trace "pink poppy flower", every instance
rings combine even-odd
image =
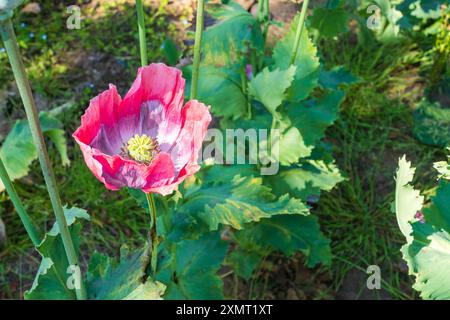
[[[183,180],[197,172],[200,167],[197,162],[199,152],[211,119],[209,108],[195,100],[191,100],[183,107],[185,81],[182,77],[180,70],[160,64],[152,64],[138,70],[137,78],[122,101],[114,85],[90,101],[90,105],[81,119],[81,125],[73,135],[80,147],[87,165],[94,175],[110,190],[117,190],[123,187],[141,189],[147,193],[170,194]]]

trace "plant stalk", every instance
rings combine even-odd
[[[0,157],[0,178],[19,216],[25,229],[29,236],[34,246],[37,247],[41,241],[37,231],[33,223],[32,222],[30,217],[26,211],[13,185],[7,172],[3,162]]]
[[[303,0],[302,9],[300,15],[299,21],[297,26],[294,45],[292,52],[290,63],[290,66],[294,64],[297,57],[301,38],[304,27],[304,24],[306,16],[309,0]]]
[[[193,67],[191,88],[190,99],[196,99],[198,91],[198,86],[199,72],[201,56],[201,46],[202,36],[204,21],[204,0],[197,0],[197,5],[196,26],[195,37],[194,52],[194,56]]]
[[[242,90],[245,96],[246,96],[247,110],[247,118],[251,120],[252,115],[251,104],[250,95],[249,97],[248,83],[246,65],[246,61],[244,60],[241,66],[240,70],[241,84]]]
[[[257,17],[258,21],[262,22],[263,21],[264,5],[264,1],[266,0],[258,0],[258,6]]]
[[[140,49],[141,65],[145,67],[148,63],[147,49],[146,42],[145,26],[144,15],[142,0],[136,0],[136,7],[138,20],[139,38]]]
[[[146,40],[145,29],[144,12],[143,7],[142,0],[136,0],[136,7],[138,19],[139,38],[140,52],[141,66],[143,67],[147,65],[148,63],[147,49]]]
[[[151,260],[150,262],[152,274],[155,277],[157,269],[158,247],[159,241],[157,231],[157,215],[155,203],[153,195],[149,192],[146,196],[149,208],[150,220],[150,229],[149,233],[151,242]]]
[[[269,4],[269,0],[263,0],[265,1],[263,11],[264,22],[263,35],[264,43],[266,42],[268,31],[269,26],[270,22],[270,13]]]
[[[55,177],[50,162],[39,121],[38,114],[26,73],[17,43],[11,19],[6,19],[0,23],[0,31],[9,59],[12,69],[26,113],[35,146],[36,146],[41,167],[47,187],[53,209],[60,232],[69,265],[79,267],[78,257],[75,250],[61,203]],[[83,279],[80,279],[80,287],[75,289],[76,293],[77,299],[82,300],[86,299],[86,291],[84,286]]]

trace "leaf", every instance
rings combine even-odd
[[[162,50],[165,57],[166,58],[169,65],[175,65],[178,61],[181,55],[181,54],[178,49],[176,43],[170,38],[166,38],[162,44]]]
[[[50,130],[46,132],[46,134],[55,145],[56,148],[61,157],[62,165],[64,166],[68,166],[70,165],[70,161],[67,154],[67,143],[64,130],[56,129],[52,130]]]
[[[24,298],[28,300],[69,300],[76,299],[75,291],[67,288],[67,281],[71,274],[68,271],[69,265],[62,241],[56,222],[50,232],[45,235],[44,239],[37,248],[42,258],[41,263],[31,289],[25,292]],[[79,223],[75,223],[77,219],[90,219],[86,211],[75,207],[71,208],[64,207],[64,212],[74,245],[78,255],[79,247],[79,242],[81,226]]]
[[[129,255],[122,256],[118,265],[114,268],[112,260],[108,257],[97,254],[94,255],[89,267],[89,283],[88,281],[89,294],[88,298],[95,300],[161,300],[166,287],[161,283],[152,281],[150,278],[146,278],[145,268],[148,264],[146,254],[148,243],[145,248]]]
[[[326,128],[332,124],[338,117],[339,111],[339,107],[343,100],[344,94],[340,89],[335,91],[332,91],[316,100],[315,99],[300,103],[292,103],[286,107],[287,113],[292,122],[299,130],[303,138],[304,142],[307,146],[314,146],[324,137]]]
[[[282,196],[278,199],[272,194],[269,187],[262,185],[262,178],[244,177],[238,175],[225,182],[215,182],[219,179],[216,175],[226,175],[227,168],[221,166],[222,170],[208,172],[202,184],[190,192],[188,191],[174,214],[173,220],[174,224],[171,230],[176,230],[180,225],[186,228],[186,224],[179,223],[188,217],[193,218],[197,224],[191,229],[210,231],[217,230],[221,224],[230,226],[238,230],[243,228],[246,223],[258,221],[263,218],[267,218],[275,215],[286,214],[308,214],[308,208],[298,199],[290,198],[286,195]],[[194,222],[188,220],[191,225]]]
[[[11,179],[14,180],[21,178],[27,175],[31,164],[38,157],[36,148],[28,124],[27,120],[18,120],[6,138],[0,150],[0,156]],[[67,154],[66,140],[62,129],[62,123],[48,113],[42,111],[39,116],[42,132],[52,140],[56,147],[61,157],[63,166],[70,164]],[[0,180],[0,192],[5,189]]]
[[[349,14],[345,10],[341,8],[316,8],[313,13],[310,19],[310,26],[318,30],[321,36],[328,38],[336,37],[340,34],[348,31]]]
[[[253,274],[255,269],[259,266],[262,260],[263,255],[258,252],[254,250],[247,250],[240,247],[242,246],[238,246],[235,250],[234,249],[227,259],[228,264],[232,267],[236,275],[246,280],[249,280]]]
[[[264,42],[259,24],[255,18],[238,4],[231,1],[229,5],[214,4],[208,5],[207,10],[212,17],[218,20],[218,22],[204,31],[202,42],[202,51],[204,55],[203,63],[218,66],[222,66],[229,65],[237,61],[239,56],[248,51],[249,44],[259,52],[263,50]]]
[[[426,100],[422,100],[414,112],[414,136],[421,142],[430,145],[445,147],[450,145],[450,135],[448,134],[450,131],[450,109],[441,107],[439,103],[432,103]]]
[[[385,43],[393,43],[399,39],[400,31],[400,24],[403,17],[403,14],[394,7],[389,0],[374,0],[375,4],[380,8],[380,12],[382,16],[383,20],[381,26],[377,31],[377,36],[379,40]]]
[[[290,127],[284,132],[280,135],[279,139],[274,139],[274,143],[272,145],[273,161],[279,161],[282,165],[287,166],[298,162],[300,158],[306,157],[310,155],[312,148],[305,145],[303,138],[299,130],[295,127]],[[276,150],[279,150],[277,155]]]
[[[411,162],[407,161],[405,155],[399,160],[399,164],[396,175],[395,207],[395,210],[398,224],[401,231],[406,238],[409,244],[412,240],[412,235],[411,237],[412,228],[409,222],[414,220],[417,211],[421,210],[424,199],[420,194],[420,192],[414,189],[410,184],[414,176],[415,168],[411,168]]]
[[[359,79],[349,72],[350,71],[345,70],[343,66],[337,66],[327,71],[321,69],[319,76],[319,81],[320,85],[326,88],[334,90],[338,89],[339,85],[344,84],[351,84],[357,82]]]
[[[244,240],[260,247],[283,252],[285,255],[290,256],[300,250],[306,257],[306,263],[308,267],[313,267],[319,263],[330,265],[332,257],[330,246],[330,240],[326,238],[320,230],[319,224],[317,218],[310,215],[306,216],[298,215],[282,215],[263,220],[258,223],[249,225],[242,231],[237,232],[238,243]]]
[[[450,156],[448,156],[449,160],[449,162],[444,161],[436,162],[433,165],[434,168],[438,171],[439,175],[438,174],[438,179],[442,179],[441,178],[450,180]],[[450,152],[450,147],[448,148],[447,148]]]
[[[422,299],[450,299],[450,209],[449,205],[450,201],[450,183],[442,181],[438,189],[430,207],[424,210],[425,223],[417,221],[412,224],[412,241],[403,246],[402,250],[404,259],[408,262],[410,273],[416,277],[416,281],[413,287],[420,292]]]
[[[300,41],[299,50],[294,64],[297,68],[293,82],[287,93],[287,99],[290,101],[300,101],[306,98],[317,85],[320,62],[317,56],[317,50],[309,38],[306,28],[304,28]],[[295,33],[299,17],[299,13],[293,20],[289,31],[283,39],[277,42],[273,52],[273,56],[275,67],[284,70],[289,69],[291,56],[295,40]]]
[[[223,284],[221,279],[217,274],[228,249],[228,245],[221,240],[218,232],[213,232],[204,235],[196,240],[187,240],[174,244],[167,241],[163,242],[165,247],[162,253],[162,258],[159,262],[159,268],[155,279],[167,285],[164,299],[199,299],[203,300],[216,299],[223,299]]]
[[[200,68],[198,95],[198,99],[207,105],[211,105],[213,114],[216,116],[222,116],[226,118],[237,119],[245,115],[247,106],[247,99],[242,90],[240,80],[238,76],[238,72],[232,67],[226,69],[206,66]]]
[[[279,175],[265,178],[270,184],[277,195],[288,193],[292,196],[299,198],[305,201],[311,196],[320,196],[320,190],[330,191],[336,184],[344,180],[336,165],[333,163],[326,163],[322,160],[308,160],[304,163],[295,167],[282,170]]]
[[[268,66],[264,69],[249,82],[249,92],[253,97],[264,105],[270,113],[274,114],[279,106],[281,105],[285,97],[285,92],[290,86],[295,74],[296,68],[295,66],[291,66],[284,70],[276,69],[270,72]]]

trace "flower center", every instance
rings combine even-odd
[[[153,159],[155,155],[159,152],[159,148],[158,144],[156,140],[144,134],[140,135],[136,134],[131,138],[130,138],[126,144],[126,150],[129,156],[135,160],[144,163],[149,164]]]

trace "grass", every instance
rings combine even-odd
[[[413,42],[407,40],[394,46],[383,45],[371,38],[359,43],[349,33],[336,40],[321,40],[318,45],[326,69],[341,64],[359,78],[359,82],[346,88],[346,97],[341,109],[341,117],[327,132],[328,140],[334,144],[334,157],[347,179],[330,192],[323,194],[315,213],[319,216],[323,231],[330,237],[335,258],[332,267],[309,270],[301,267],[302,259],[298,254],[290,259],[277,255],[265,259],[259,274],[248,283],[233,280],[227,287],[228,296],[243,298],[333,298],[347,280],[348,273],[354,270],[365,271],[368,265],[380,265],[384,288],[392,298],[411,299],[418,297],[411,289],[412,279],[406,274],[399,249],[404,242],[391,209],[394,187],[394,177],[398,158],[405,153],[417,168],[417,185],[421,190],[430,188],[435,183],[432,162],[445,158],[443,150],[421,144],[412,136],[413,123],[411,109],[422,94],[427,75],[420,74],[421,60],[425,53]],[[137,29],[128,22],[134,19],[135,9],[121,6],[104,7],[101,16],[90,16],[83,22],[85,27],[75,33],[62,29],[64,4],[54,8],[52,1],[42,1],[44,15],[38,19],[24,15],[17,16],[15,21],[20,45],[26,51],[26,63],[36,95],[56,105],[60,102],[72,101],[74,106],[62,119],[68,133],[74,131],[89,99],[105,88],[110,79],[117,80],[119,91],[127,89],[138,65]],[[87,224],[83,230],[83,252],[100,251],[116,255],[122,242],[134,248],[144,241],[148,222],[146,212],[124,191],[108,192],[86,167],[80,151],[68,136],[71,167],[54,166],[62,197],[69,206],[88,208],[93,224]],[[35,252],[5,194],[0,194],[0,214],[7,228],[8,241],[0,250],[0,298],[20,298],[33,280],[40,258]],[[17,190],[42,233],[53,224],[52,212],[38,164],[36,161],[30,171],[30,176],[16,183]],[[162,59],[161,45],[170,29],[163,9],[147,14],[149,61]],[[0,53],[0,83],[11,83],[12,79],[5,54]],[[21,112],[20,99],[8,98],[7,109],[11,116]],[[103,77],[95,77],[94,68],[109,70]],[[53,163],[60,161],[51,146],[50,153]],[[364,278],[359,285],[362,293],[366,283]],[[93,57],[94,63],[85,64],[86,60]],[[33,39],[29,36],[32,29],[35,33]],[[41,38],[45,32],[47,40]]]
[[[417,168],[417,186],[423,190],[432,187],[435,183],[435,176],[432,167],[433,162],[444,157],[443,150],[421,144],[412,135],[413,123],[411,106],[417,101],[413,94],[407,95],[421,85],[420,77],[413,88],[405,87],[406,77],[419,68],[418,59],[422,53],[417,50],[414,45],[406,41],[400,45],[391,46],[383,45],[373,40],[371,45],[349,45],[349,37],[335,41],[321,42],[320,49],[328,66],[343,65],[361,80],[347,89],[346,97],[341,109],[341,117],[328,131],[327,135],[334,145],[334,156],[341,170],[346,174],[348,179],[340,184],[331,192],[323,194],[317,211],[324,231],[332,240],[332,248],[336,258],[331,269],[333,276],[333,286],[337,291],[345,280],[347,273],[354,268],[365,272],[369,265],[378,265],[381,269],[384,289],[394,298],[410,299],[417,296],[411,289],[412,279],[405,274],[405,268],[401,258],[400,248],[404,243],[404,238],[397,226],[395,215],[391,209],[395,187],[394,177],[399,157],[405,153]],[[366,285],[367,274],[359,284],[362,289]],[[397,91],[397,95],[390,94]]]

